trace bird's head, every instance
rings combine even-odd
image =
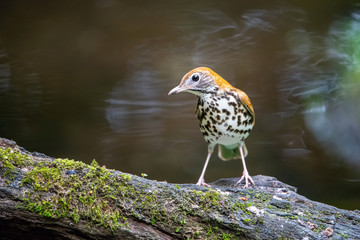
[[[179,85],[171,90],[168,94],[171,95],[182,92],[188,92],[198,96],[200,96],[205,93],[209,93],[218,91],[222,87],[229,84],[223,79],[219,75],[209,68],[205,67],[198,67],[188,72],[182,79]]]

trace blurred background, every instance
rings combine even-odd
[[[192,94],[167,95],[170,89],[176,86],[187,71],[198,66],[209,66],[235,86],[246,92],[252,101],[256,114],[256,125],[246,142],[249,152],[246,162],[251,175],[263,174],[275,177],[298,188],[298,192],[312,199],[348,209],[360,209],[360,5],[353,1],[336,0],[248,1],[128,1],[106,0],[80,1],[14,1],[0,2],[0,136],[11,139],[28,150],[41,152],[54,157],[70,158],[89,163],[94,159],[106,167],[138,175],[146,173],[150,179],[175,183],[196,183],[207,155],[207,145],[201,135],[194,112],[197,99]],[[222,162],[214,153],[204,178],[209,182],[228,177],[240,177],[242,173],[241,161]]]

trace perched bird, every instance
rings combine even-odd
[[[199,121],[200,129],[204,138],[208,144],[208,154],[200,177],[196,185],[209,186],[204,179],[205,172],[210,158],[217,143],[219,147],[218,157],[223,160],[242,159],[243,173],[237,184],[238,186],[244,179],[245,183],[245,188],[249,186],[249,182],[255,185],[246,168],[245,158],[248,152],[246,148],[244,140],[247,138],[255,123],[255,114],[249,98],[244,92],[236,88],[231,85],[219,75],[209,68],[205,67],[198,67],[188,72],[182,79],[179,85],[171,90],[168,95],[171,95],[182,92],[188,92],[198,96],[198,101],[195,113]]]

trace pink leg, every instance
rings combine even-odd
[[[206,183],[205,182],[204,177],[208,163],[213,151],[212,149],[209,149],[205,164],[204,165],[201,175],[197,183],[196,184],[196,185],[201,186],[209,187],[211,186]]]
[[[254,185],[255,185],[254,182],[248,172],[246,166],[245,159],[243,151],[243,147],[244,143],[240,143],[242,144],[239,144],[239,149],[241,154],[243,169],[243,174],[239,181],[235,184],[237,185],[241,185],[239,184],[244,180],[245,180],[245,184],[244,188],[250,187],[249,186],[249,182]],[[247,152],[246,146],[244,146],[244,149],[246,150],[246,154]]]

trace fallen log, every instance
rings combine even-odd
[[[256,186],[246,189],[233,186],[238,179],[221,179],[211,184],[211,188],[200,187],[193,184],[174,184],[155,181],[99,166],[95,161],[90,165],[77,161],[65,159],[57,159],[38,153],[30,153],[12,141],[0,137],[0,239],[7,239],[360,239],[360,210],[348,211],[310,200],[296,193],[296,188],[281,182],[273,177],[261,176],[253,176]]]

